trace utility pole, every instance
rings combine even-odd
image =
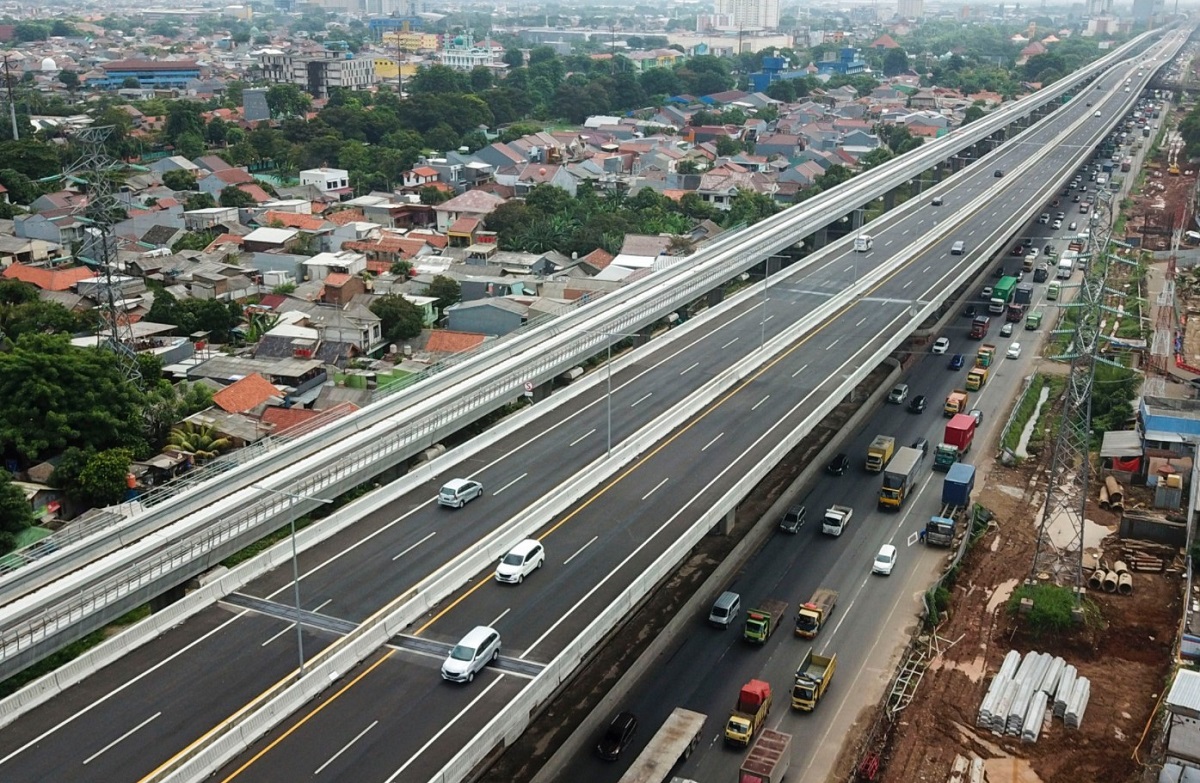
[[[11,73],[10,55],[6,52],[3,56],[3,72],[7,94],[13,140],[19,140],[19,132],[15,108],[15,101],[13,91],[13,79]]]

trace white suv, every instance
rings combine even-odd
[[[933,354],[941,355],[947,353],[950,343],[947,337],[939,337],[934,343],[931,350]]]
[[[456,478],[449,481],[441,487],[438,496],[438,501],[440,505],[460,508],[470,501],[481,495],[483,490],[482,484],[476,480]]]
[[[487,626],[478,626],[473,629],[456,645],[452,649],[441,669],[442,679],[455,682],[472,682],[476,673],[498,657],[501,645],[499,632]]]
[[[500,560],[495,573],[495,579],[500,582],[514,584],[520,584],[525,577],[542,566],[545,559],[545,553],[543,545],[535,539],[526,539],[516,545]]]

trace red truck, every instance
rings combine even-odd
[[[972,322],[969,337],[973,339],[982,339],[986,337],[990,326],[990,319],[986,316],[976,316]]]
[[[949,470],[950,466],[961,460],[971,447],[976,428],[976,423],[974,417],[965,413],[960,413],[953,416],[946,425],[943,442],[939,444],[935,452],[934,470],[944,472]]]

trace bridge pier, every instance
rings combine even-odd
[[[725,296],[724,288],[718,287],[708,292],[705,297],[707,307],[714,307],[722,302]]]
[[[729,535],[733,528],[736,515],[736,507],[727,512],[710,530],[710,535],[719,536],[724,536]]]
[[[184,584],[180,584],[155,597],[150,599],[149,604],[151,613],[156,613],[185,597],[186,591]]]
[[[897,187],[885,193],[882,199],[884,212],[892,210],[896,205],[897,193],[900,187]]]
[[[814,250],[818,250],[825,247],[828,242],[828,231],[826,226],[819,229],[812,235]],[[861,225],[861,217],[858,217],[859,222],[858,225]],[[853,215],[860,215],[857,210]]]

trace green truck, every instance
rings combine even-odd
[[[1025,329],[1031,331],[1037,330],[1041,326],[1043,315],[1041,311],[1033,311],[1026,314],[1025,325]]]
[[[1012,276],[1003,276],[996,284],[993,288],[989,306],[989,312],[995,314],[1001,314],[1005,312],[1008,304],[1012,301],[1014,292],[1018,282],[1016,277]]]
[[[761,602],[758,607],[748,611],[744,627],[744,640],[758,644],[764,644],[786,618],[787,612],[787,602],[772,599]]]

